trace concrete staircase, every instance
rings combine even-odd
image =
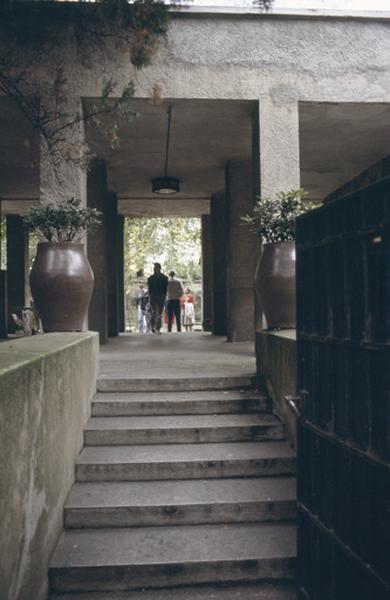
[[[76,482],[65,505],[65,528],[50,564],[50,600],[295,600],[294,584],[295,544],[295,456],[283,438],[283,425],[272,415],[268,398],[251,388],[251,378],[186,379],[186,387],[178,380],[153,380],[143,386],[140,380],[99,380],[100,391],[92,404],[92,415],[85,429],[85,446],[76,463]]]

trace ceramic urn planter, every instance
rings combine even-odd
[[[295,293],[295,241],[263,244],[261,255],[255,274],[255,287],[258,300],[262,311],[266,319],[268,329],[278,329],[295,328],[296,324]]]
[[[60,243],[49,242],[38,244],[37,253],[30,276],[31,292],[45,332],[64,331],[81,331],[91,298],[93,287],[93,273],[85,253],[83,244],[68,242]]]

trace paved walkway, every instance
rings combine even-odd
[[[255,375],[256,369],[254,346],[252,342],[228,343],[224,337],[219,337],[204,333],[166,333],[161,335],[135,334],[125,334],[110,340],[108,344],[101,348],[100,369],[100,375],[105,376],[124,378],[149,379],[153,378],[218,377],[249,375]]]

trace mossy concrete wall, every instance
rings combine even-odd
[[[296,375],[297,363],[296,335],[294,330],[286,330],[282,331],[256,331],[256,347],[257,369],[261,381],[266,387],[273,401],[273,411],[284,422],[287,438],[293,447],[297,450],[297,426],[296,417],[285,401],[285,395],[296,395],[297,383]]]
[[[47,584],[48,562],[63,526],[63,505],[74,479],[74,461],[82,446],[84,425],[90,413],[90,401],[95,391],[98,362],[98,338],[96,333],[54,333],[0,343],[0,532],[1,548],[0,571],[0,597],[5,600],[44,600],[47,596]]]

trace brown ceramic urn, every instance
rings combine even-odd
[[[83,244],[69,242],[65,243],[48,243],[38,243],[37,253],[30,276],[31,292],[45,332],[64,331],[82,331],[84,321],[91,297],[93,288],[93,273],[85,253]]]
[[[274,329],[295,328],[296,324],[295,293],[295,241],[274,243],[265,243],[262,247],[262,251],[255,275],[255,287],[261,309],[266,319],[268,329]]]

